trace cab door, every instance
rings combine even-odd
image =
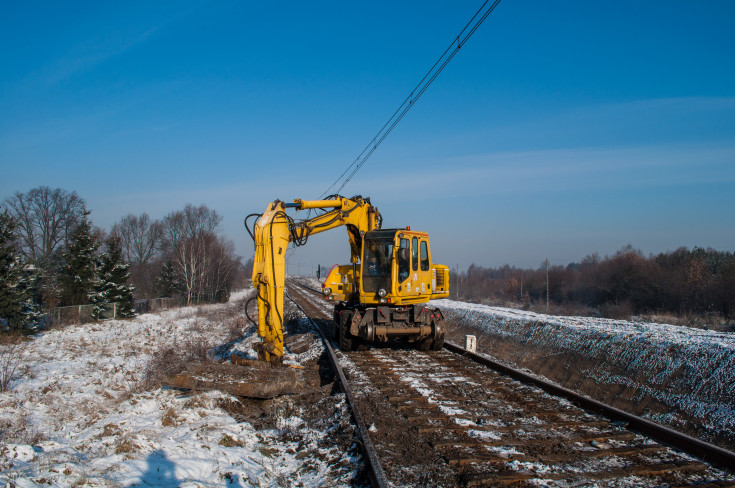
[[[418,237],[414,235],[411,238],[411,284],[410,293],[413,297],[421,294],[421,284],[418,273],[419,267],[418,257],[419,253],[419,243]]]
[[[410,240],[402,236],[399,240],[399,244],[396,251],[396,262],[397,268],[396,272],[397,280],[397,295],[406,297],[410,295],[411,277],[411,265],[410,244]]]
[[[432,294],[432,276],[429,241],[427,236],[419,236],[417,240],[417,271],[415,272],[417,275],[417,287],[420,294],[428,296]]]
[[[432,276],[428,246],[428,236],[414,233],[400,233],[395,257],[397,281],[396,285],[397,296],[404,298],[400,303],[404,304],[423,303],[430,298],[432,286]]]

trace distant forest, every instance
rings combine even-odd
[[[683,248],[646,257],[639,251],[628,245],[613,255],[602,258],[597,254],[588,255],[581,263],[572,263],[566,266],[548,266],[548,275],[545,264],[536,269],[522,269],[514,267],[485,268],[474,264],[458,275],[451,271],[451,297],[464,300],[495,305],[521,306],[539,311],[545,311],[547,300],[547,275],[549,309],[550,313],[593,315],[615,318],[629,318],[634,315],[668,314],[688,321],[692,319],[731,320],[735,314],[735,253],[698,248],[691,249]]]

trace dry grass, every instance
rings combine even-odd
[[[12,442],[32,445],[36,445],[42,441],[46,440],[46,436],[41,433],[38,429],[29,422],[29,416],[23,413],[16,416],[11,420],[0,421],[0,438],[5,442]]]
[[[138,448],[131,439],[127,437],[122,437],[115,447],[115,454],[130,454],[137,451]]]
[[[30,339],[18,331],[9,331],[7,332],[0,332],[0,346],[9,345],[16,345]]]
[[[244,301],[237,301],[239,302],[228,303],[224,305],[214,306],[209,305],[205,306],[201,306],[197,308],[196,317],[205,318],[207,322],[211,324],[210,326],[226,332],[225,342],[231,342],[241,338],[249,324],[244,316],[243,309]]]
[[[647,322],[677,325],[726,332],[735,332],[735,321],[726,319],[717,314],[705,315],[690,315],[678,316],[673,314],[663,313],[652,313],[650,314],[643,314],[634,318]]]
[[[161,422],[164,427],[178,426],[180,422],[179,417],[176,411],[173,407],[169,407],[164,413],[161,418]]]
[[[10,382],[18,376],[23,357],[22,348],[23,336],[19,333],[5,333],[0,335],[0,392],[4,392],[8,389]]]
[[[173,323],[167,330],[173,338],[171,342],[160,344],[154,352],[152,358],[144,369],[144,377],[140,387],[146,389],[153,389],[161,386],[165,377],[182,372],[190,362],[212,362],[218,351],[214,348],[227,347],[241,339],[246,332],[248,327],[252,327],[243,317],[243,300],[225,304],[209,305],[202,305],[198,307],[192,317],[193,321],[184,332],[176,332]]]
[[[195,393],[189,397],[183,405],[183,408],[190,409],[201,409],[199,408],[207,409],[212,408],[212,402],[204,394],[200,393]]]
[[[179,373],[184,370],[189,363],[196,362],[209,362],[213,360],[211,352],[212,346],[209,341],[207,331],[199,322],[195,322],[187,331],[180,335],[175,335],[172,343],[160,345],[147,365],[144,370],[143,388],[154,389],[161,386],[165,377]]]
[[[227,447],[244,447],[243,442],[228,434],[224,434],[218,443],[220,445]]]
[[[98,437],[100,438],[104,437],[121,436],[122,432],[119,427],[115,424],[110,423],[105,425],[102,433]]]
[[[233,320],[229,320],[226,325],[227,329],[227,334],[226,341],[231,342],[239,339],[243,337],[248,327],[252,327],[244,317],[238,316]]]

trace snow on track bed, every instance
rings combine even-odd
[[[341,355],[343,365],[358,393],[361,412],[366,421],[373,423],[372,441],[382,452],[381,457],[386,473],[397,485],[422,485],[445,486],[452,484],[480,485],[506,483],[528,486],[567,486],[580,483],[590,486],[667,486],[717,482],[719,486],[735,486],[735,477],[654,442],[602,417],[589,414],[565,401],[550,396],[533,387],[525,386],[449,352],[428,353],[391,347]],[[411,449],[417,447],[425,454],[418,459]],[[332,316],[328,310],[321,310],[325,317]]]
[[[342,395],[331,395],[329,384],[319,386],[318,353],[313,346],[300,354],[287,354],[287,361],[317,370],[314,389],[300,396],[264,401],[240,399],[219,392],[191,393],[145,385],[150,362],[162,350],[199,343],[222,359],[235,350],[248,350],[256,338],[249,326],[243,339],[231,340],[244,301],[253,291],[234,293],[230,303],[177,309],[130,319],[70,326],[46,331],[21,344],[15,351],[21,361],[19,375],[0,396],[0,486],[192,486],[354,486],[360,464],[355,455],[348,409]]]
[[[456,486],[453,473],[439,455],[411,429],[404,416],[389,403],[379,390],[359,380],[360,373],[344,354],[337,351],[337,357],[353,392],[353,408],[359,411],[359,415],[369,428],[366,434],[370,437],[381,466],[380,471],[392,486]],[[332,304],[325,302],[310,283],[306,283],[307,289],[303,288],[303,280],[289,279],[289,296],[299,304],[314,322],[324,330],[327,336],[331,335],[332,323]],[[299,286],[291,286],[295,282]]]
[[[500,483],[562,487],[574,483],[598,486],[659,486],[726,481],[735,485],[735,477],[652,441],[600,416],[587,413],[568,402],[549,395],[534,387],[526,386],[450,352],[425,352],[396,348],[375,348],[363,353],[348,353],[346,362],[352,363],[352,374],[363,384],[377,390],[404,418],[402,432],[418,432],[418,439],[411,442],[430,446],[455,471],[457,484],[481,485]],[[374,440],[380,442],[380,426]]]
[[[510,363],[527,368],[564,386],[587,394],[595,398],[731,450],[735,447],[735,334],[662,324],[583,317],[560,317],[449,300],[437,300],[436,304],[441,308],[450,323],[461,328],[461,334],[476,332],[480,337],[478,350]],[[455,341],[463,344],[463,339],[455,329]]]

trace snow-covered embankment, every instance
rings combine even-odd
[[[449,339],[463,344],[463,335],[475,331],[479,336],[479,351],[528,369],[551,380],[600,400],[617,406],[730,449],[735,448],[735,334],[671,325],[585,317],[561,317],[448,300],[437,300],[436,304],[443,310],[450,324]]]

